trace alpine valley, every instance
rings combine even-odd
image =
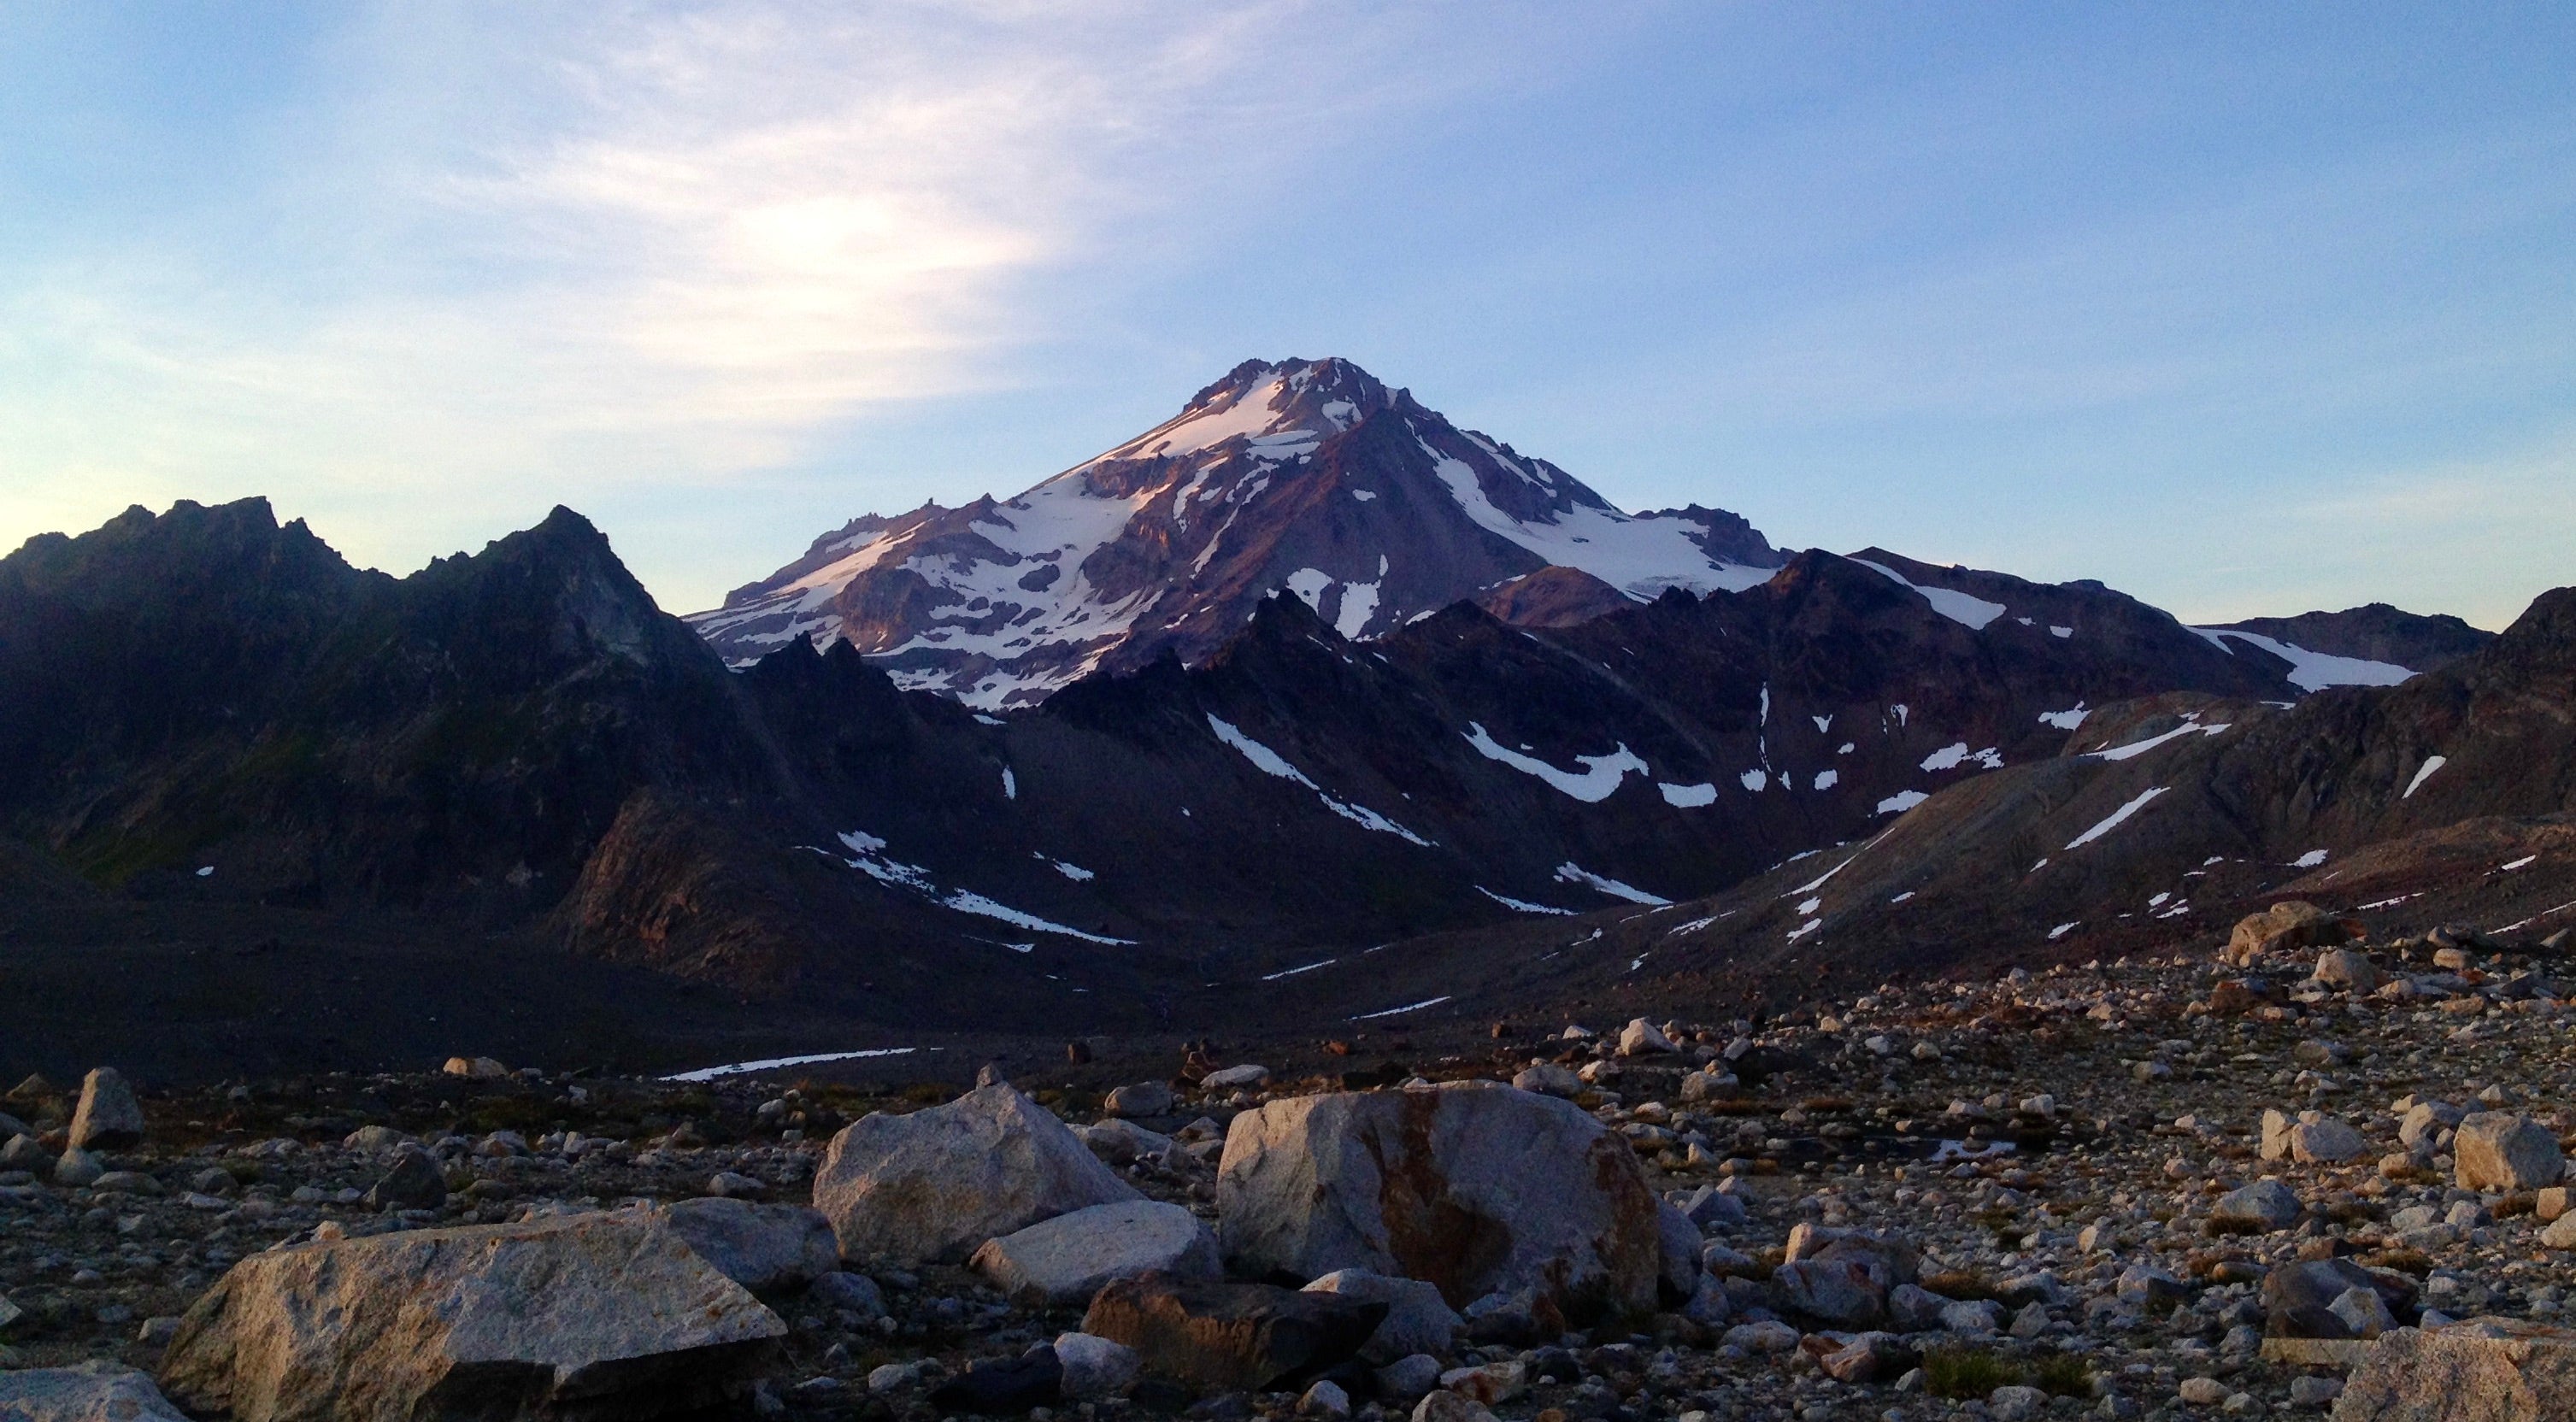
[[[172,1078],[413,1063],[459,1051],[640,1069],[839,1050],[1066,1042],[1461,1035],[1499,1017],[1575,1010],[1624,1021],[1630,1001],[1778,1010],[1890,979],[2213,946],[2244,913],[2296,896],[2395,934],[2462,919],[2535,943],[2576,918],[2576,589],[2548,593],[2501,635],[2380,605],[2200,629],[2093,581],[2049,585],[1875,549],[1780,551],[1738,515],[1700,506],[1631,515],[1552,464],[1450,421],[1344,360],[1245,362],[1154,429],[1009,498],[855,518],[706,613],[663,611],[574,511],[400,579],[355,567],[262,501],[129,512],[86,534],[36,537],[0,564],[0,1074],[112,1060]]]

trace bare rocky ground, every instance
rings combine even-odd
[[[1329,1042],[1300,1055],[1345,1071],[1269,1070],[1207,1052],[1139,1061],[1102,1041],[1089,1063],[1014,1064],[1009,1076],[1145,1199],[1181,1206],[1234,1246],[1221,1209],[1249,1110],[1323,1092],[1425,1093],[1430,1084],[1488,1078],[1563,1097],[1625,1139],[1648,1187],[1692,1216],[1687,1247],[1665,1241],[1660,1302],[1565,1331],[1526,1298],[1451,1299],[1468,1321],[1427,1346],[1433,1362],[1333,1369],[1270,1392],[1194,1383],[1151,1365],[1136,1380],[1074,1381],[1088,1299],[999,1290],[995,1265],[858,1259],[812,1283],[810,1267],[761,1295],[784,1325],[721,1411],[748,1416],[924,1418],[943,1411],[1003,1411],[1045,1422],[1179,1412],[1201,1419],[1404,1414],[1427,1421],[1616,1419],[2255,1416],[2328,1407],[2373,1338],[2485,1315],[2549,1326],[2568,1308],[2576,1225],[2564,1226],[2571,997],[2548,956],[2506,951],[2469,933],[2321,951],[2302,928],[2241,963],[2167,957],[2060,967],[1971,983],[1900,983],[1781,1020],[1500,1027],[1476,1049],[1388,1064]],[[862,1083],[750,1072],[699,1084],[616,1079],[460,1061],[439,1073],[314,1076],[142,1095],[138,1120],[121,1125],[119,1083],[21,1083],[0,1108],[0,1367],[42,1370],[92,1362],[158,1371],[184,1313],[243,1260],[320,1240],[656,1207],[713,1195],[826,1206],[849,1252],[848,1205],[817,1198],[829,1140],[852,1121],[945,1103],[950,1086]],[[1063,1362],[1034,1392],[938,1390],[1052,1341]],[[1125,1126],[1103,1126],[1103,1084],[1122,1080]]]

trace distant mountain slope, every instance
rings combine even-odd
[[[2287,618],[2258,618],[2198,629],[2217,636],[2222,645],[2255,646],[2294,665],[2293,679],[2308,690],[2335,684],[2395,684],[2408,674],[2438,669],[2489,644],[2495,636],[2452,616],[2410,614],[2382,602],[2335,612],[2314,611]]]
[[[1094,670],[1142,667],[1167,648],[1195,664],[1247,623],[1256,601],[1284,587],[1298,593],[1346,637],[1376,635],[1494,585],[1550,565],[1577,568],[1639,601],[1674,586],[1695,591],[1751,587],[1784,561],[1740,516],[1696,507],[1630,516],[1555,466],[1463,429],[1345,360],[1246,362],[1196,395],[1175,419],[1007,500],[860,518],[817,541],[805,556],[688,620],[737,666],[804,636],[847,642],[884,664],[906,688],[936,689],[983,708],[1028,704]]]

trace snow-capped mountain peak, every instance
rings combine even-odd
[[[1448,421],[1344,359],[1245,362],[1194,396],[1176,417],[1010,499],[859,519],[817,541],[804,557],[689,620],[732,661],[744,664],[802,636],[850,642],[909,686],[939,690],[981,707],[1029,703],[1099,667],[1136,666],[1170,648],[1188,662],[1206,656],[1243,625],[1261,596],[1286,587],[1349,637],[1369,636],[1543,566],[1575,567],[1642,602],[1670,587],[1740,589],[1765,580],[1784,560],[1739,516],[1700,508],[1630,516],[1559,468]]]

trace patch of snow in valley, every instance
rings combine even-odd
[[[1259,981],[1271,982],[1317,970],[1337,962],[1339,958],[1328,958],[1322,960],[1264,975]]]
[[[1703,593],[1720,589],[1738,593],[1768,581],[1778,569],[1734,564],[1711,558],[1690,536],[1708,532],[1705,526],[1676,515],[1641,517],[1582,503],[1527,523],[1499,509],[1484,493],[1473,466],[1440,452],[1417,435],[1417,443],[1434,461],[1433,469],[1469,520],[1555,565],[1576,568],[1604,581],[1636,601],[1650,601],[1672,586]],[[1479,443],[1498,462],[1530,478],[1497,450]]]
[[[1817,791],[1823,791],[1834,787],[1838,783],[1839,775],[1837,770],[1828,769],[1815,774],[1812,788]]]
[[[2181,726],[2147,739],[2112,748],[2086,753],[2087,757],[2111,761],[2128,760],[2192,733],[2215,736],[2231,729],[2231,723],[2202,725],[2197,722],[2197,713],[2190,713]]]
[[[2050,625],[2049,630],[2052,636],[2061,639],[2071,638],[2075,630],[2070,626]]]
[[[1466,738],[1483,755],[1549,783],[1564,794],[1585,803],[1599,803],[1615,792],[1628,772],[1650,775],[1648,764],[1621,743],[1608,755],[1574,757],[1586,769],[1580,773],[1567,772],[1545,761],[1519,753],[1497,743],[1479,723],[1471,722]]]
[[[2053,942],[2058,940],[2071,931],[2080,926],[2080,921],[2061,923],[2051,929],[2047,936],[2048,940]]]
[[[1749,791],[1760,793],[1766,788],[1768,781],[1768,772],[1759,768],[1744,771],[1739,778],[1742,785]]]
[[[2001,769],[2003,764],[1998,748],[1988,748],[1971,753],[1963,740],[1933,752],[1921,762],[1920,768],[1928,772],[1947,771],[1973,760],[1988,769]]]
[[[1476,890],[1489,899],[1507,908],[1525,913],[1560,916],[1574,916],[1574,911],[1530,902],[1509,897],[1479,885]]]
[[[2090,713],[2085,703],[2080,700],[2077,706],[2068,710],[2040,713],[2037,718],[2042,723],[2063,731],[2071,732],[2079,728]]]
[[[2292,862],[2292,867],[2303,869],[2311,869],[2322,866],[2329,859],[2329,851],[2324,849],[2315,849],[2302,854]]]
[[[731,1075],[769,1071],[831,1062],[905,1055],[921,1050],[913,1046],[784,1057],[705,1068],[663,1077],[664,1081],[684,1083],[704,1082]]]
[[[1006,799],[1016,800],[1016,780],[1012,768],[1006,766],[1001,770],[1002,782]]]
[[[1033,851],[1033,856],[1067,878],[1077,882],[1087,882],[1096,878],[1095,872],[1072,864],[1068,862],[1052,859],[1040,852]]]
[[[2064,848],[2071,851],[2099,838],[2116,828],[2157,797],[2168,791],[2172,787],[2160,786],[2150,788],[2122,805],[2115,811],[2068,843]]]
[[[954,911],[990,918],[1016,926],[1111,946],[1131,946],[1135,941],[1086,932],[1006,905],[986,896],[963,889],[941,892],[926,869],[892,860],[885,852],[889,842],[862,831],[849,831],[838,836],[854,857],[839,861],[884,883],[918,892]]]
[[[2233,656],[2234,649],[2228,646],[2230,639],[2256,647],[2291,664],[2287,680],[2309,692],[2342,685],[2381,686],[2397,685],[2416,675],[2411,669],[2385,662],[2320,653],[2259,634],[2230,629],[2197,627],[2190,629]]]
[[[1896,793],[1878,802],[1876,812],[1881,815],[1904,812],[1920,805],[1930,798],[1925,792],[1908,789]]]
[[[1209,712],[1206,718],[1217,740],[1236,749],[1259,770],[1274,777],[1285,779],[1312,791],[1331,812],[1371,830],[1394,835],[1419,846],[1429,847],[1429,842],[1408,829],[1364,806],[1346,803],[1323,791],[1318,785],[1267,746],[1245,735],[1235,726]]]
[[[1695,808],[1707,806],[1716,800],[1717,790],[1714,784],[1705,783],[1690,785],[1659,783],[1657,789],[1667,803],[1678,808]]]
[[[1449,994],[1403,1006],[1355,1016],[1348,1020],[1357,1021],[1373,1020],[1416,1012],[1453,1000]]]
[[[1652,894],[1611,878],[1590,873],[1569,860],[1554,871],[1558,881],[1584,885],[1611,896],[1650,906],[1670,906],[1672,901]]]
[[[2400,799],[2410,798],[2425,782],[2428,778],[2447,763],[2447,757],[2440,755],[2434,755],[2427,758],[2410,780]]]

